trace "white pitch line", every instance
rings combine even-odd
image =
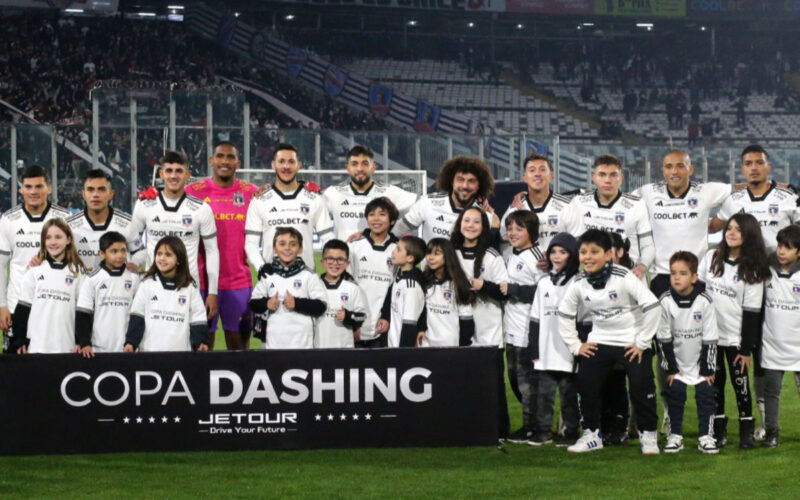
[[[380,415],[381,418],[396,418],[396,415]]]
[[[97,419],[98,422],[114,422],[114,419]]]

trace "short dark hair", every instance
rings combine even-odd
[[[538,238],[539,220],[537,215],[529,210],[518,210],[509,214],[506,219],[505,224],[507,230],[512,223],[525,228],[527,231],[532,244],[536,245]]]
[[[528,163],[534,161],[545,161],[551,173],[553,170],[552,164],[547,156],[538,152],[534,152],[529,154],[522,162],[523,172],[526,168]]]
[[[378,209],[382,209],[389,214],[390,224],[392,226],[396,223],[399,217],[399,212],[394,203],[387,197],[382,196],[369,201],[365,208],[364,214],[365,218],[372,212]]]
[[[274,152],[273,155],[272,160],[274,161],[276,157],[278,152],[285,150],[292,151],[298,154],[297,148],[293,145],[289,143],[279,143],[276,147]]]
[[[23,181],[28,178],[34,178],[43,177],[48,185],[50,182],[50,178],[48,173],[46,169],[38,165],[30,165],[23,170],[21,177]]]
[[[107,180],[110,184],[112,181],[112,177],[105,171],[101,169],[90,169],[86,174],[84,180],[84,184],[90,179],[102,179],[100,178]]]
[[[190,165],[187,157],[184,153],[177,151],[167,150],[164,154],[159,161],[159,165],[163,165],[167,163],[178,164],[186,166]]]
[[[296,229],[292,227],[277,227],[274,234],[272,244],[275,245],[279,236],[286,234],[291,234],[298,242],[301,249],[303,245],[303,238],[301,233]]]
[[[685,262],[689,268],[689,269],[692,274],[696,274],[698,271],[698,260],[695,254],[691,252],[685,251],[677,251],[671,256],[669,261],[670,267],[676,262]]]
[[[110,246],[116,243],[121,243],[126,244],[126,238],[121,233],[114,231],[108,231],[102,235],[99,239],[99,250],[104,253]]]
[[[790,248],[800,249],[800,226],[794,224],[787,226],[780,230],[777,235],[777,244],[780,246],[784,246]]]
[[[477,157],[463,156],[455,156],[446,162],[442,167],[435,181],[437,189],[448,194],[452,192],[454,176],[458,173],[467,173],[475,175],[479,183],[479,187],[476,196],[481,199],[486,199],[494,193],[495,183],[489,167],[484,161]]]
[[[610,154],[604,154],[596,157],[593,163],[593,170],[600,165],[614,165],[618,166],[621,171],[622,169],[622,163],[620,159],[614,155],[609,153]]]
[[[328,250],[339,250],[344,251],[349,260],[349,249],[348,245],[344,241],[337,239],[331,239],[324,244],[322,251],[322,255],[324,256]]]
[[[578,248],[585,244],[593,243],[601,247],[606,252],[612,249],[613,246],[611,237],[608,232],[598,229],[589,229],[581,235],[578,241]]]
[[[413,257],[415,267],[425,257],[426,249],[426,242],[417,236],[410,235],[406,235],[401,237],[399,241],[404,243],[407,253]]]
[[[371,159],[374,159],[374,152],[368,146],[364,145],[355,145],[348,151],[347,156],[348,160],[350,157],[364,155]]]
[[[233,148],[236,153],[236,154],[238,158],[239,152],[238,147],[233,143],[230,141],[221,141],[215,144],[212,151],[215,151],[218,147],[223,146],[227,146]]]
[[[755,144],[751,144],[743,149],[741,155],[741,159],[743,160],[745,155],[749,153],[759,153],[764,154],[765,158],[769,159],[769,156],[767,152],[761,145]]]

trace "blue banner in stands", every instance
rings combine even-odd
[[[414,124],[414,128],[418,131],[429,133],[433,133],[436,131],[441,113],[441,109],[425,101],[421,100],[417,102],[416,115]]]
[[[346,83],[348,76],[345,72],[335,66],[331,65],[327,70],[323,80],[323,87],[327,94],[335,98],[342,92]]]
[[[286,72],[290,78],[295,79],[302,71],[308,61],[309,57],[308,53],[301,49],[294,47],[289,47],[286,52]]]
[[[385,116],[389,114],[391,107],[393,92],[391,88],[377,84],[372,84],[369,86],[368,97],[369,101],[368,105],[371,112],[379,116]]]

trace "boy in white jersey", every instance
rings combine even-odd
[[[252,311],[260,316],[256,321],[258,327],[263,329],[265,339],[263,343],[264,349],[310,349],[314,347],[314,320],[326,312],[326,291],[318,276],[307,269],[306,265],[300,256],[303,246],[303,237],[297,229],[286,227],[278,227],[273,238],[273,259],[268,271],[259,274],[259,281],[252,292],[249,304]]]
[[[762,446],[773,448],[777,446],[779,441],[779,417],[780,397],[784,372],[789,371],[794,372],[795,383],[800,391],[800,227],[793,225],[780,230],[777,236],[777,251],[770,258],[771,281],[765,287],[765,311],[762,345],[762,366],[764,370],[765,388],[765,424],[766,434]]]
[[[386,296],[377,329],[380,333],[386,330],[388,347],[413,347],[418,346],[418,336],[428,328],[421,319],[425,312],[425,293],[422,277],[422,272],[416,267],[425,256],[426,247],[424,241],[417,237],[406,235],[399,240],[392,254],[392,261],[398,269],[398,273]]]
[[[507,298],[503,315],[503,328],[505,335],[507,367],[509,381],[513,392],[522,405],[523,427],[509,434],[508,441],[519,443],[526,442],[532,437],[536,380],[528,350],[528,319],[538,279],[543,273],[537,268],[538,264],[544,257],[538,246],[534,244],[538,237],[539,219],[533,212],[526,210],[512,212],[505,219],[507,236],[511,245],[503,254],[510,282],[499,285]]]
[[[344,241],[349,241],[358,236],[367,226],[367,222],[364,216],[364,208],[373,199],[384,196],[391,199],[401,214],[405,213],[414,203],[417,197],[415,193],[408,192],[396,186],[380,183],[373,180],[373,175],[376,169],[373,152],[369,147],[362,145],[355,145],[347,154],[347,161],[346,168],[349,175],[349,180],[339,185],[329,187],[323,191],[323,198],[329,211],[332,216],[335,230],[335,237]]]
[[[651,344],[657,328],[660,314],[658,301],[641,280],[628,270],[612,263],[613,250],[610,236],[604,230],[590,229],[581,236],[579,254],[584,270],[568,288],[559,307],[559,331],[572,354],[582,357],[578,379],[584,433],[576,443],[567,449],[571,452],[585,452],[602,449],[603,445],[599,432],[602,387],[615,363],[622,363],[627,369],[630,396],[636,413],[643,454],[659,454],[656,430],[657,418]],[[593,327],[586,343],[580,341],[575,321],[581,307],[590,315]]]
[[[719,334],[717,327],[715,310],[710,296],[697,285],[698,260],[694,253],[687,251],[678,251],[670,258],[671,288],[660,296],[661,320],[657,335],[657,340],[662,356],[662,365],[667,374],[667,393],[670,430],[664,449],[665,453],[677,453],[683,449],[683,415],[686,399],[687,386],[694,386],[699,426],[698,450],[707,454],[717,454],[719,450],[711,431],[711,424],[716,408],[714,377],[716,366],[716,347]]]
[[[394,266],[392,262],[392,253],[398,240],[390,231],[398,217],[398,211],[394,204],[387,197],[378,197],[368,203],[364,211],[368,226],[361,236],[350,243],[350,263],[349,272],[370,300],[367,300],[367,317],[360,329],[360,340],[355,343],[357,348],[386,347],[387,337],[376,332],[376,324],[380,318],[381,306],[394,278]]]
[[[337,239],[327,241],[323,248],[321,261],[325,270],[321,278],[327,293],[327,311],[315,323],[314,348],[353,348],[355,342],[359,340],[359,329],[366,318],[366,301],[363,292],[346,271],[349,263],[349,250],[346,243]]]
[[[138,273],[126,269],[127,254],[126,237],[117,232],[109,231],[99,238],[99,254],[102,260],[95,270],[84,281],[77,301],[75,323],[76,340],[84,357],[93,357],[95,352],[122,352],[129,320],[131,304],[139,283]]]

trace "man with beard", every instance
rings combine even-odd
[[[439,192],[420,197],[417,201],[398,222],[393,229],[394,235],[401,235],[415,231],[422,225],[422,238],[426,241],[438,237],[449,239],[455,222],[461,212],[466,208],[477,205],[490,214],[492,230],[497,230],[500,226],[500,220],[488,203],[488,198],[494,191],[494,180],[487,164],[477,157],[457,156],[445,162],[436,179],[436,187]]]
[[[391,199],[401,214],[405,213],[416,201],[416,194],[404,190],[398,187],[374,181],[372,177],[376,169],[373,152],[368,146],[356,145],[348,151],[346,168],[350,177],[349,181],[325,189],[323,196],[326,206],[333,218],[336,238],[345,241],[350,241],[359,235],[367,226],[364,210],[367,204],[372,200],[382,196]]]

